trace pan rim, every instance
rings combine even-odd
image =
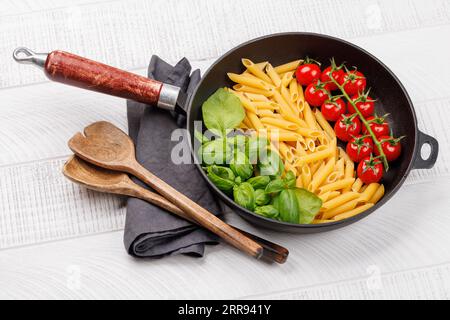
[[[222,54],[206,71],[188,101],[187,124],[188,132],[191,132],[191,114],[192,102],[205,78],[225,57],[237,50],[247,45],[270,38],[288,36],[312,36],[334,41],[340,42],[357,50],[366,55],[377,63],[393,78],[400,88],[405,97],[412,115],[414,124],[414,139],[412,155],[411,159],[403,175],[400,180],[389,193],[384,196],[381,200],[372,207],[362,213],[352,217],[337,221],[317,224],[297,224],[271,219],[257,214],[245,208],[240,206],[214,185],[209,179],[199,163],[198,165],[197,160],[195,164],[208,184],[223,201],[233,209],[233,207],[260,220],[276,225],[294,229],[324,229],[323,231],[330,230],[343,224],[349,225],[362,219],[371,214],[385,204],[394,196],[404,183],[411,170],[412,170],[417,153],[418,129],[416,113],[411,99],[406,89],[400,80],[390,68],[374,55],[361,47],[346,40],[336,37],[324,34],[309,32],[282,32],[261,36],[244,42]],[[188,142],[191,153],[195,160],[197,158],[191,142],[191,137],[189,137]]]

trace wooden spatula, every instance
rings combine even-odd
[[[91,164],[74,155],[68,159],[63,168],[63,173],[67,178],[76,183],[85,186],[86,188],[102,192],[129,196],[141,199],[156,205],[187,220],[196,223],[192,219],[176,206],[161,196],[144,188],[132,181],[126,173],[105,169]],[[285,263],[289,253],[287,249],[281,246],[242,230],[238,229],[237,227],[231,226],[233,228],[259,243],[266,250],[272,254],[273,260],[279,263]]]
[[[135,157],[135,147],[130,137],[121,130],[110,123],[102,121],[94,123],[84,129],[84,135],[80,133],[75,134],[69,141],[69,148],[78,156],[88,162],[107,169],[128,173],[135,176],[158,192],[158,193],[180,209],[192,220],[219,236],[226,241],[237,248],[258,259],[275,260],[272,252],[265,250],[263,246],[230,226],[210,212],[194,202],[189,198],[166,183],[150,172],[138,163]]]

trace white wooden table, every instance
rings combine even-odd
[[[449,1],[375,0],[258,1],[186,0],[121,1],[105,0],[0,0],[0,298],[331,298],[450,298],[450,151],[449,147],[450,95],[450,44],[447,40],[450,32],[450,5]],[[126,129],[125,104],[122,100],[51,83],[36,69],[16,64],[11,57],[13,48],[24,45],[39,51],[63,49],[142,74],[152,54],[158,54],[172,63],[185,56],[204,71],[218,56],[239,43],[258,36],[283,31],[314,31],[338,36],[356,43],[382,59],[399,77],[410,93],[418,114],[420,129],[438,138],[441,148],[440,156],[434,170],[413,172],[395,198],[367,219],[344,229],[317,235],[289,235],[254,229],[233,214],[227,215],[229,221],[285,245],[292,251],[288,263],[282,266],[261,264],[224,245],[208,248],[204,259],[180,256],[156,260],[136,260],[126,254],[122,240],[125,211],[121,199],[88,191],[65,180],[59,171],[69,153],[66,142],[71,135],[93,121],[108,120]]]

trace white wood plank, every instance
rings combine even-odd
[[[450,8],[445,0],[423,1],[398,0],[394,2],[387,0],[374,2],[370,0],[359,1],[335,0],[300,1],[296,0],[268,1],[238,1],[202,0],[189,3],[189,9],[181,2],[174,0],[156,0],[152,1],[133,0],[106,2],[59,8],[4,17],[0,21],[0,30],[4,37],[0,45],[0,60],[5,62],[0,65],[0,87],[6,87],[46,81],[45,77],[35,70],[12,63],[11,54],[15,47],[24,45],[39,51],[64,49],[126,69],[144,68],[148,61],[148,57],[154,52],[173,62],[183,56],[193,59],[214,58],[242,42],[261,35],[285,31],[314,31],[349,38],[359,37],[408,29],[446,24],[450,21]],[[351,17],[343,22],[344,16]]]
[[[112,0],[0,0],[0,16],[7,16],[18,15],[32,12],[47,11],[51,10],[77,6],[89,4],[93,5],[102,2],[109,2]]]
[[[291,251],[289,261],[284,265],[269,265],[258,262],[225,245],[207,248],[207,256],[201,260],[180,256],[157,260],[136,260],[128,256],[123,248],[121,232],[116,232],[58,242],[0,251],[0,284],[2,288],[0,298],[178,298],[182,299],[231,298],[254,296],[278,297],[283,291],[300,293],[289,297],[303,297],[303,291],[307,297],[323,296],[365,298],[367,291],[361,279],[366,279],[379,271],[386,294],[380,293],[380,297],[428,297],[445,298],[448,294],[448,266],[450,262],[450,237],[448,232],[450,199],[447,194],[449,181],[441,180],[425,185],[409,185],[401,190],[398,196],[370,217],[354,225],[327,233],[312,235],[284,234],[253,228],[234,215],[229,215],[229,220],[233,223],[288,247]],[[399,276],[407,279],[389,279],[391,274],[405,272]],[[437,272],[432,268],[427,272],[432,265],[444,265]],[[391,292],[392,287],[397,285],[397,291]],[[435,279],[441,277],[441,282]]]

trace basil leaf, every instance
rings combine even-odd
[[[246,154],[250,161],[250,163],[255,164],[258,162],[258,159],[262,158],[267,155],[267,147],[269,143],[268,139],[266,137],[256,136],[257,137],[252,137],[247,140],[247,145],[246,143],[245,150]]]
[[[254,210],[255,206],[255,195],[253,187],[249,184],[250,183],[244,182],[239,185],[234,185],[233,190],[234,201],[241,206],[252,211]]]
[[[284,181],[280,178],[277,178],[277,179],[270,181],[268,185],[266,186],[265,191],[268,194],[273,194],[278,193],[284,189],[285,189],[285,185]]]
[[[296,192],[296,190],[292,189],[284,189],[274,198],[272,204],[279,212],[279,218],[283,221],[293,223],[299,223],[299,207]]]
[[[233,146],[233,151],[245,151],[245,147],[247,143],[248,139],[248,137],[243,135],[236,135],[228,139],[229,143]]]
[[[257,206],[261,206],[265,205],[269,203],[271,199],[269,195],[265,193],[266,192],[262,189],[256,189],[255,192],[255,203]]]
[[[295,190],[298,203],[299,211],[299,223],[304,224],[309,224],[312,222],[319,211],[322,205],[322,200],[314,194],[302,188],[296,188]]]
[[[271,180],[269,176],[258,176],[250,178],[247,182],[250,183],[253,187],[255,189],[265,189],[268,184],[269,184]]]
[[[194,137],[202,144],[207,143],[205,142],[209,142],[208,138],[207,138],[199,131],[195,129],[194,132]]]
[[[258,206],[256,207],[254,212],[260,215],[270,218],[275,219],[279,216],[279,212],[278,211],[273,205],[266,205],[264,206]]]
[[[210,180],[221,190],[227,193],[230,193],[235,185],[235,176],[233,172],[229,168],[213,165],[208,167],[207,168],[207,175]]]
[[[296,178],[295,174],[291,171],[290,171],[286,173],[284,180],[284,182],[287,188],[295,188],[296,186]]]
[[[217,135],[224,137],[232,129],[237,127],[242,122],[245,117],[245,111],[238,97],[222,88],[220,88],[205,101],[202,106],[202,110],[203,120],[207,129]]]
[[[253,174],[253,167],[249,162],[248,158],[246,156],[243,152],[238,151],[236,152],[235,152],[234,156],[230,163],[230,168],[235,174],[236,175],[242,178],[242,180],[246,180],[250,178]]]
[[[261,175],[278,176],[282,174],[284,170],[284,166],[283,162],[277,153],[271,150],[268,150],[267,154],[259,161],[259,168]]]
[[[227,142],[223,139],[215,139],[215,140],[207,142],[200,147],[198,151],[200,160],[201,159],[204,164],[210,165],[215,164],[219,165],[228,163],[232,156],[232,152],[231,148]]]

